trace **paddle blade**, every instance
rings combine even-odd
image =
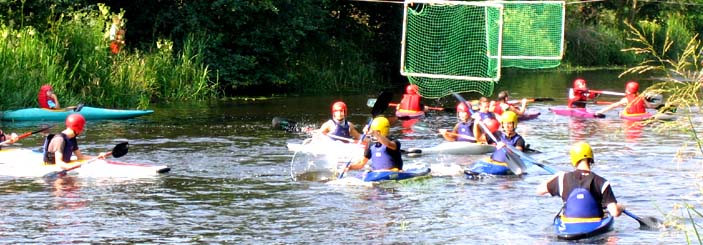
[[[74,109],[74,112],[79,112],[83,109],[84,105],[83,103],[79,103]]]
[[[642,230],[658,230],[660,225],[662,224],[662,222],[654,217],[640,217],[632,213],[627,210],[622,211],[627,215],[639,222],[641,231]]]
[[[118,158],[127,154],[129,146],[128,147],[128,142],[123,142],[116,145],[111,152],[111,155],[116,158]]]
[[[526,167],[520,157],[510,150],[504,149],[506,152],[507,164],[509,169],[516,175],[521,175],[525,173],[524,170]]]
[[[372,117],[375,117],[379,115],[384,113],[384,112],[388,107],[390,102],[391,102],[393,95],[393,93],[388,91],[383,91],[385,92],[380,93],[374,104],[372,109],[371,112]]]

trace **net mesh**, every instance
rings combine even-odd
[[[563,52],[564,12],[564,1],[501,1],[479,2],[419,0],[417,1],[406,1],[401,54],[401,74],[408,77],[410,83],[418,85],[420,89],[419,93],[426,98],[439,98],[455,92],[477,92],[489,97],[501,75],[501,66],[534,69],[555,67],[559,65]]]
[[[551,68],[559,66],[563,55],[563,43],[565,10],[563,1],[503,1],[504,11],[502,62],[502,67],[514,67],[528,69],[532,69]]]
[[[492,93],[494,82],[498,80],[500,75],[500,41],[502,10],[502,5],[477,2],[431,3],[411,3],[405,2],[405,13],[403,47],[401,51],[401,74],[408,76],[411,83],[416,84],[420,87],[419,93],[425,98],[435,98],[445,96],[452,92],[461,92],[476,91],[480,93]]]

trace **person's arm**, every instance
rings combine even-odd
[[[607,211],[612,215],[615,217],[619,217],[625,209],[625,207],[623,204],[615,203],[609,203],[607,206]]]
[[[451,134],[445,129],[439,129],[439,132],[443,137],[446,141],[456,141],[457,137],[456,135],[458,130],[458,124],[455,126],[451,132]]]
[[[58,99],[56,94],[52,92],[49,96],[54,102],[56,106],[54,109],[60,109],[61,107]]]
[[[391,150],[395,150],[398,149],[398,148],[395,142],[382,135],[379,131],[375,130],[371,130],[371,135],[375,137],[378,141],[380,143],[384,145],[389,149]]]
[[[360,160],[354,163],[350,164],[350,165],[348,168],[348,170],[357,170],[361,169],[368,163],[369,159],[364,157]]]
[[[605,113],[605,112],[617,107],[622,106],[628,105],[627,104],[627,100],[626,98],[622,98],[621,100],[606,107],[596,112],[595,114],[601,114]]]
[[[536,192],[539,195],[544,195],[550,193],[549,186],[553,181],[557,181],[557,179],[559,176],[564,174],[564,172],[559,172],[551,177],[547,180],[542,183],[537,187]]]

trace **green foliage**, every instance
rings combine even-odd
[[[216,94],[215,83],[211,81],[208,68],[204,64],[201,53],[206,39],[202,37],[189,37],[184,44],[182,50],[176,53],[170,48],[158,47],[156,52],[148,53],[122,51],[119,55],[112,55],[109,51],[105,33],[108,31],[111,15],[108,8],[98,4],[100,11],[89,9],[60,14],[48,24],[50,28],[42,31],[29,26],[14,30],[9,23],[0,24],[0,77],[3,81],[0,85],[0,90],[8,99],[0,102],[1,108],[37,107],[36,97],[40,86],[47,83],[52,85],[63,106],[75,105],[80,102],[95,106],[116,107],[147,107],[152,100],[178,101],[204,99]]]
[[[675,25],[669,25],[664,33],[662,42],[658,36],[664,29],[650,22],[640,22],[638,27],[628,24],[630,35],[628,39],[634,43],[633,47],[623,50],[641,56],[645,59],[637,65],[626,70],[620,75],[635,74],[650,74],[657,77],[663,77],[663,81],[653,84],[642,93],[659,93],[667,95],[665,108],[677,108],[683,110],[690,109],[701,110],[703,106],[700,94],[703,78],[702,65],[703,46],[697,35],[692,36],[685,44],[677,44],[682,34]],[[691,136],[691,140],[683,140],[683,142],[693,142],[699,153],[703,155],[703,138],[697,128],[698,124],[694,119],[699,117],[697,112],[681,113],[686,119],[659,125],[659,130],[669,130],[676,129],[688,132]],[[688,239],[691,231],[699,243],[703,242],[703,238],[698,231],[692,212],[698,214],[699,219],[701,214],[689,205],[684,205],[689,217],[676,217],[673,211],[668,216],[669,221],[667,225],[684,231]],[[689,222],[692,224],[692,230],[684,224]],[[683,143],[683,148],[687,147],[689,143]],[[678,35],[678,39],[671,36]],[[681,49],[674,49],[674,47],[681,47]]]

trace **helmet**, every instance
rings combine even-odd
[[[581,78],[578,78],[573,81],[573,89],[579,91],[583,91],[587,90],[586,80]]]
[[[76,133],[76,135],[80,134],[83,130],[86,122],[85,118],[80,114],[76,113],[69,115],[66,120],[65,123],[67,127],[68,128],[72,130]]]
[[[390,124],[388,119],[382,116],[380,116],[375,118],[371,124],[370,129],[373,130],[378,130],[384,136],[388,136],[390,127]]]
[[[469,113],[470,111],[466,105],[466,103],[464,103],[460,102],[459,104],[458,102],[456,109],[457,113],[461,111]]]
[[[507,122],[518,123],[518,116],[515,112],[511,111],[507,111],[503,113],[501,117],[501,121],[504,123]]]
[[[491,133],[495,133],[500,127],[500,123],[496,119],[492,118],[488,118],[483,120],[484,123],[490,131]]]
[[[573,145],[570,150],[570,154],[571,162],[574,167],[582,160],[585,159],[589,159],[590,162],[593,162],[594,158],[593,153],[591,146],[587,143],[583,142],[578,142]]]
[[[44,91],[45,92],[51,90],[53,90],[52,86],[48,84],[46,84],[40,87],[40,91]]]
[[[639,84],[635,81],[631,81],[633,80],[629,81],[628,82],[626,85],[626,89],[625,87],[626,94],[634,94],[638,92],[639,88]]]
[[[413,84],[411,84],[406,87],[406,94],[417,94],[417,93],[419,90],[418,86]]]
[[[341,101],[340,101],[333,103],[331,110],[331,111],[333,115],[335,111],[342,111],[343,115],[347,115],[347,107],[345,103]]]

